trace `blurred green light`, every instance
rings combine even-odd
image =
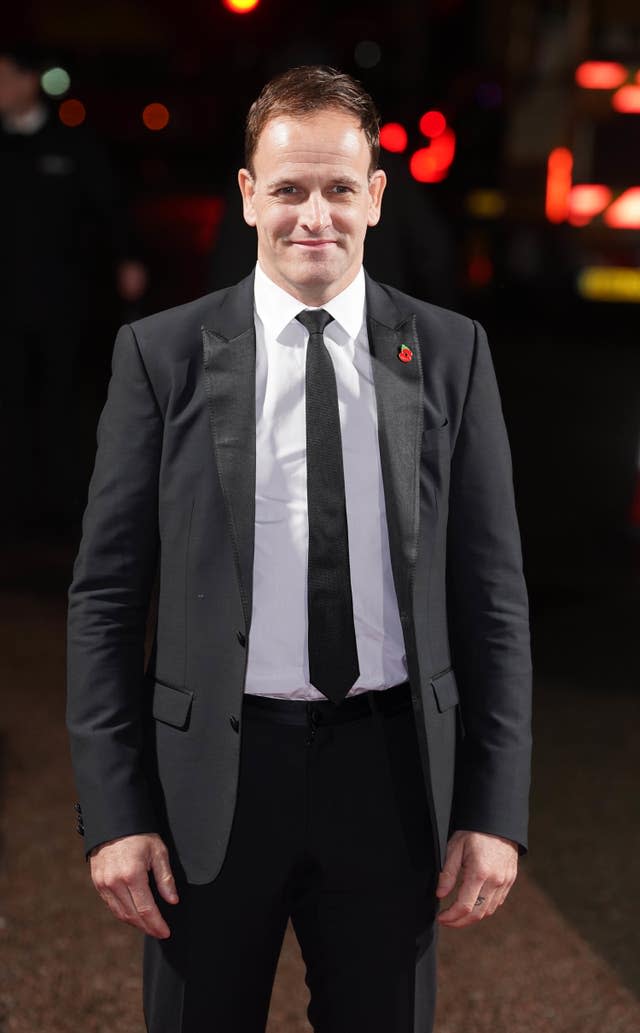
[[[70,85],[70,78],[66,70],[60,67],[55,67],[46,71],[41,78],[41,85],[44,92],[51,96],[60,96],[68,90]]]

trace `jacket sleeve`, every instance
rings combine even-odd
[[[131,327],[121,327],[115,342],[107,400],[99,421],[97,436],[98,447],[83,520],[82,537],[69,590],[67,641],[67,723],[83,821],[86,853],[101,842],[128,834],[155,831],[156,822],[142,768],[142,704],[145,626],[158,555],[158,480],[164,424]]]
[[[452,455],[448,533],[447,596],[452,659],[458,681],[461,717],[465,732],[458,745],[451,830],[468,829],[506,837],[517,842],[521,853],[526,853],[531,743],[531,666],[527,593],[523,575],[520,538],[515,508],[510,452],[495,375],[484,328],[475,322],[474,352],[462,416]]]

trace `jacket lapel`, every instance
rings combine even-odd
[[[411,598],[418,536],[420,457],[423,422],[423,383],[421,357],[413,313],[401,313],[387,292],[367,275],[366,279],[367,321],[378,416],[378,435],[392,566],[401,619],[405,623],[412,614]],[[212,307],[202,331],[205,382],[213,447],[233,544],[247,632],[251,622],[254,543],[256,459],[255,448],[255,348],[253,273],[242,282],[212,299]],[[403,345],[412,350],[411,360],[403,363],[398,356]]]
[[[384,288],[367,276],[366,283],[369,346],[371,353],[378,419],[378,434],[391,560],[401,619],[404,625],[412,615],[412,592],[418,537],[421,441],[423,428],[423,382],[421,356],[414,314],[400,311]],[[412,354],[409,361],[403,362],[399,357],[402,346],[407,346]]]
[[[219,304],[213,307],[202,330],[205,382],[213,447],[233,545],[247,633],[251,622],[252,603],[255,505],[255,341],[253,283],[254,273],[222,295]]]

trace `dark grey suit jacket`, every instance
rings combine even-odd
[[[214,880],[224,860],[235,807],[241,734],[241,710],[252,608],[255,474],[255,346],[252,275],[237,285],[122,327],[116,339],[108,398],[98,427],[98,450],[69,597],[68,642],[68,725],[88,851],[103,840],[156,830],[168,839],[175,864],[191,883]],[[380,451],[393,573],[405,643],[417,730],[438,860],[443,863],[448,835],[458,827],[512,838],[526,850],[530,754],[530,661],[527,601],[513,493],[509,448],[487,340],[481,325],[459,314],[409,297],[367,278],[368,331],[377,400]],[[151,659],[144,672],[145,623],[157,569],[159,573],[158,613]],[[397,359],[402,344],[414,351],[410,363]]]

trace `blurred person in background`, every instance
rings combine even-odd
[[[120,298],[128,304],[137,302],[146,290],[147,272],[131,247],[119,183],[105,149],[95,135],[84,126],[66,127],[41,90],[41,73],[51,66],[34,47],[0,50],[0,329],[3,371],[0,389],[0,454],[6,489],[0,522],[11,533],[19,535],[27,528],[63,530],[80,515],[86,486],[78,460],[79,384],[73,381],[80,349],[91,353],[100,337],[112,296],[105,285],[112,281]]]
[[[486,333],[474,320],[378,284],[362,266],[365,233],[379,221],[387,176],[378,166],[379,119],[371,98],[356,81],[330,67],[296,67],[267,84],[248,112],[245,167],[238,174],[245,221],[257,230],[258,263],[241,283],[122,327],[116,339],[112,374],[69,598],[67,719],[79,797],[76,808],[94,885],[114,916],[145,932],[144,1009],[149,1033],[264,1033],[275,970],[289,916],[301,946],[310,993],[309,1020],[317,1033],[431,1033],[435,1011],[437,923],[460,930],[490,917],[506,900],[527,845],[531,676],[528,613],[507,438]],[[145,671],[145,621],[158,568],[160,588],[153,646]]]

